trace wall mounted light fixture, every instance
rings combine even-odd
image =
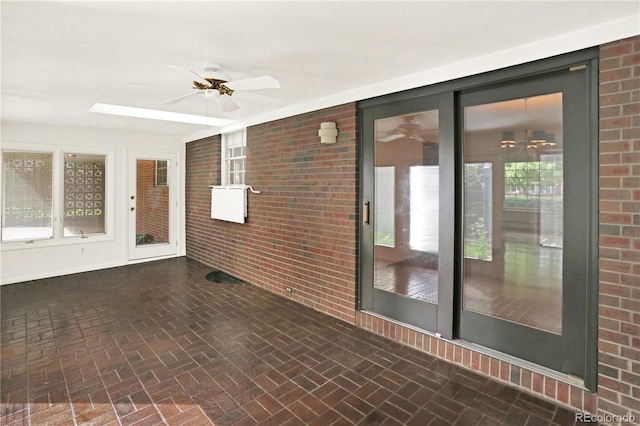
[[[338,133],[335,122],[322,122],[319,129],[318,134],[321,140],[321,143],[326,144],[331,144],[336,143],[336,139]]]

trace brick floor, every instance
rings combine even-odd
[[[250,285],[210,283],[204,277],[212,269],[185,257],[11,285],[0,287],[2,332],[0,397],[2,425],[41,424],[140,425],[162,424],[175,425],[328,425],[332,424],[407,425],[574,425],[573,412],[383,338]]]

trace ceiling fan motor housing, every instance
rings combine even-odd
[[[223,84],[227,81],[211,78],[204,78],[210,85],[206,85],[195,80],[193,82],[194,88],[201,90],[216,90],[222,95],[227,95],[231,96],[233,94],[233,90],[232,90]]]

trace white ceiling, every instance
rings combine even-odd
[[[343,103],[494,69],[603,43],[640,33],[640,1],[458,1],[368,2],[308,1],[290,2],[198,1],[42,2],[2,0],[1,5],[1,112],[3,124],[12,122],[83,127],[167,135],[186,140],[221,131],[217,128],[90,113],[89,108],[96,102],[232,119],[249,125]],[[224,72],[234,80],[268,74],[280,79],[281,89],[264,90],[259,93],[282,98],[286,104],[274,108],[242,101],[239,111],[224,114],[216,103],[197,96],[175,105],[163,106],[162,101],[190,92],[192,76],[169,68],[169,64],[201,72],[206,63],[221,63]],[[133,85],[125,83],[152,83],[148,85]]]

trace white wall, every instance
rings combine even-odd
[[[0,244],[0,285],[103,268],[123,265],[131,263],[128,259],[128,176],[127,172],[128,154],[131,150],[153,153],[175,153],[178,158],[178,222],[177,237],[179,242],[177,255],[185,255],[184,233],[184,161],[185,143],[178,138],[154,135],[135,134],[74,128],[52,127],[10,123],[2,123],[2,146],[11,145],[13,149],[19,144],[58,145],[74,147],[97,147],[113,150],[115,163],[115,173],[113,209],[114,215],[114,230],[112,239],[105,241],[97,241],[90,238],[81,240],[67,241],[58,245],[35,242],[16,249],[16,244]]]

